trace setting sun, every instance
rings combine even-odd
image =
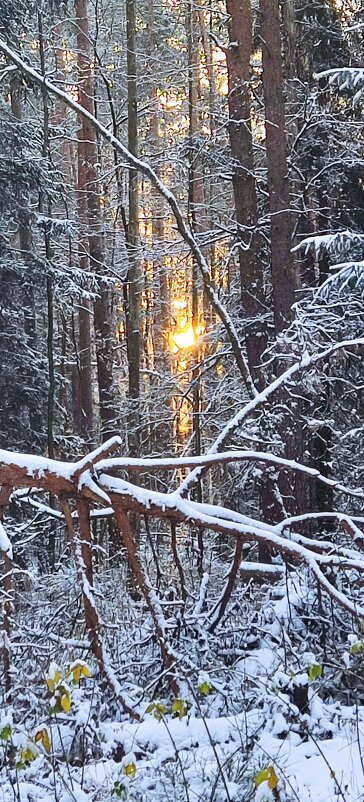
[[[174,332],[172,336],[173,348],[174,354],[181,349],[189,348],[193,346],[195,342],[195,334],[193,329],[192,324],[187,324],[182,330]]]

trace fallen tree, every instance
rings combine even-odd
[[[279,392],[288,391],[291,382],[335,354],[353,352],[364,345],[363,338],[340,342],[319,353],[307,355],[292,365],[269,386],[245,405],[227,424],[205,455],[189,457],[132,458],[119,455],[123,440],[115,436],[77,462],[64,462],[39,456],[0,451],[0,548],[4,569],[3,580],[2,653],[7,686],[11,686],[11,657],[10,636],[16,573],[10,539],[6,531],[6,511],[14,498],[26,501],[64,524],[68,532],[81,590],[85,625],[91,649],[100,671],[126,713],[136,716],[132,700],[125,696],[111,665],[103,637],[103,628],[94,587],[94,561],[92,519],[112,517],[128,559],[129,568],[152,622],[164,672],[174,696],[178,695],[177,655],[170,640],[158,594],[152,585],[138,550],[131,524],[130,513],[139,513],[147,523],[150,518],[169,523],[171,528],[171,556],[179,575],[182,606],[187,601],[184,569],[178,554],[176,526],[197,526],[202,540],[202,533],[213,532],[222,537],[229,536],[235,540],[235,551],[221,595],[205,615],[205,628],[212,633],[222,620],[237,581],[241,564],[245,578],[250,569],[242,559],[242,544],[263,544],[281,559],[281,566],[305,566],[319,587],[336,604],[356,619],[364,618],[364,608],[360,603],[356,582],[348,582],[346,591],[336,581],[338,571],[359,577],[364,573],[364,535],[360,527],[364,520],[336,509],[328,513],[311,512],[295,517],[286,516],[275,526],[224,507],[192,500],[191,493],[198,479],[214,466],[232,463],[255,463],[265,470],[274,468],[280,471],[300,473],[310,479],[330,487],[347,499],[364,500],[364,488],[347,486],[337,479],[325,477],[314,468],[269,452],[253,450],[224,450],[231,435]],[[193,468],[172,492],[158,492],[124,477],[130,471],[133,478],[140,472],[153,477],[158,471]],[[326,519],[335,522],[346,537],[342,540],[308,537],[299,531],[300,526],[313,521],[318,524]],[[278,566],[268,567],[255,562],[252,566],[251,578],[275,581],[282,575]],[[39,498],[39,493],[50,494],[57,503],[50,506]],[[204,598],[206,584],[202,577],[199,597]],[[200,610],[201,604],[197,604],[191,618]]]

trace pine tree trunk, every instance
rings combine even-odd
[[[164,205],[159,193],[152,186],[151,190],[152,204],[152,236],[153,258],[153,328],[152,332],[154,363],[154,374],[151,380],[154,393],[158,393],[158,403],[152,398],[152,407],[148,416],[155,421],[153,428],[153,436],[150,444],[151,450],[162,452],[173,448],[172,405],[169,387],[172,365],[169,339],[171,323],[170,293],[167,275],[168,269],[163,251],[165,234]],[[148,1],[149,47],[149,75],[152,110],[150,125],[151,148],[158,159],[163,148],[163,142],[161,133],[159,99],[157,90],[159,85],[156,75],[156,68],[158,57],[157,36],[154,4],[153,0]],[[159,178],[163,179],[162,171],[157,160],[155,169]]]
[[[33,282],[26,279],[19,284],[18,294],[19,292],[18,303],[23,312],[24,328],[24,335],[35,354],[40,349],[37,335],[35,295]],[[27,193],[18,199],[20,207],[19,211],[18,238],[21,259],[26,263],[31,261],[33,245],[32,238],[32,231],[29,218]],[[22,83],[17,74],[10,79],[10,101],[12,114],[19,122],[23,119],[22,98]],[[29,418],[30,428],[40,439],[44,430],[42,410],[30,405],[29,410]],[[32,368],[26,380],[31,386],[33,383]],[[18,278],[14,277],[17,284]],[[25,271],[25,278],[28,272]]]
[[[295,299],[294,293],[295,283],[293,273],[291,249],[292,243],[293,220],[290,208],[290,197],[288,175],[286,127],[283,79],[279,0],[260,0],[262,51],[264,100],[265,107],[266,148],[271,236],[271,262],[274,316],[276,334],[280,333],[289,323],[291,316],[291,309]]]
[[[80,303],[78,319],[79,335],[79,399],[80,409],[75,422],[80,426],[80,433],[87,439],[92,439],[94,426],[93,411],[92,376],[92,351],[91,347],[92,329],[92,312],[91,303],[84,298]],[[90,156],[88,142],[94,139],[95,134],[89,130],[90,126],[81,117],[79,123],[77,156],[78,162],[78,176],[77,195],[78,217],[79,225],[82,230],[79,235],[79,265],[82,270],[88,271],[90,266],[88,253],[89,249],[88,236],[88,203],[87,199],[89,174],[88,160]],[[92,90],[90,64],[88,55],[89,47],[87,0],[75,0],[75,7],[77,38],[78,100],[81,106],[88,110],[93,110]],[[87,139],[91,132],[91,140]]]
[[[294,291],[295,287],[291,249],[292,245],[293,218],[290,206],[290,192],[288,175],[287,138],[285,108],[282,46],[280,23],[280,6],[278,0],[260,0],[260,16],[262,47],[263,83],[265,110],[266,152],[268,181],[271,245],[271,270],[275,332],[277,337],[290,323],[292,306],[295,299]],[[281,472],[269,468],[265,473],[262,490],[262,515],[267,523],[276,523],[288,513],[293,514],[296,510],[294,491],[294,483]],[[278,425],[279,432],[284,446],[284,457],[293,459],[298,457],[295,439],[290,420],[283,416]],[[271,559],[265,546],[260,552],[260,559]],[[279,373],[283,368],[282,360],[277,360],[276,368]]]
[[[129,260],[128,283],[127,344],[129,374],[129,396],[131,407],[130,417],[129,448],[130,455],[138,455],[140,448],[140,420],[139,413],[141,344],[140,327],[141,305],[141,279],[138,252],[139,239],[138,222],[139,211],[138,194],[138,175],[136,170],[129,170],[129,203],[128,246]],[[137,74],[136,51],[136,7],[135,0],[126,0],[127,34],[127,74],[128,96],[128,147],[133,155],[138,156],[137,105]]]
[[[200,92],[199,77],[198,18],[193,0],[189,0],[187,18],[188,56],[189,117],[189,209],[192,228],[195,233],[204,231],[207,220],[206,215],[203,171],[200,162],[196,137],[199,119],[198,104]],[[192,355],[193,362],[192,377],[193,388],[192,393],[192,424],[194,453],[198,456],[201,452],[201,386],[199,362],[200,358],[198,336],[197,332],[200,320],[200,308],[199,299],[202,292],[198,267],[193,260],[192,273],[192,325],[195,336],[195,344]],[[202,501],[202,489],[200,483],[197,488],[197,500]]]
[[[79,144],[79,167],[84,185],[78,189],[86,195],[79,200],[88,227],[89,267],[100,276],[103,271],[104,251],[102,217],[100,209],[100,194],[98,170],[98,149],[96,132],[91,123],[83,118],[82,125],[82,140]],[[110,290],[101,285],[99,296],[93,304],[98,387],[99,393],[101,431],[104,441],[114,432],[113,383],[113,366],[111,305]],[[92,73],[92,57],[88,17],[87,0],[76,0],[76,13],[79,80],[79,102],[90,114],[95,114],[94,93],[95,89]],[[81,407],[85,409],[86,429],[92,432],[92,371],[91,356],[92,308],[80,311],[80,353],[81,373],[80,382]],[[81,316],[84,324],[87,311],[89,313],[84,334],[81,325]],[[84,252],[83,257],[86,263],[87,256]],[[88,380],[90,385],[86,387]]]
[[[250,61],[252,50],[252,24],[250,0],[226,0],[227,11],[230,16],[229,29],[229,46],[227,50],[228,85],[229,91],[229,135],[232,154],[235,164],[233,179],[233,186],[238,237],[240,243],[239,254],[241,300],[245,323],[245,337],[250,371],[259,389],[264,387],[264,378],[260,367],[261,359],[267,343],[266,328],[263,317],[266,311],[264,295],[264,282],[263,261],[260,255],[257,228],[257,204],[251,120],[250,83]]]

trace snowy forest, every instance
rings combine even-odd
[[[364,395],[364,161],[363,138],[364,72],[364,9],[361,0],[0,0],[0,802],[364,802]]]

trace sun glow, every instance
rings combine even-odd
[[[171,349],[174,354],[176,354],[181,350],[191,348],[197,344],[199,338],[205,331],[205,327],[200,325],[194,328],[191,323],[186,321],[182,326],[171,333]]]
[[[192,324],[188,324],[180,330],[175,331],[172,335],[172,351],[176,354],[179,350],[192,347],[195,343],[195,333]]]

